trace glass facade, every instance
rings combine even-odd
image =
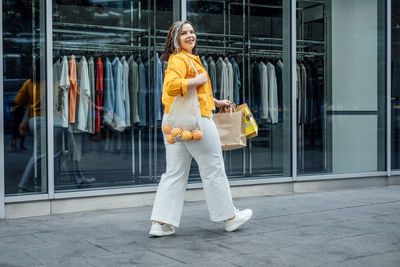
[[[46,60],[45,47],[46,43],[45,26],[45,1],[25,1],[23,5],[15,1],[3,1],[3,34],[2,38],[3,46],[3,88],[2,92],[3,96],[4,124],[4,131],[1,135],[4,140],[5,147],[4,152],[4,163],[5,191],[6,195],[33,193],[47,193],[47,128],[46,120],[47,116],[46,103]]]
[[[386,77],[385,4],[377,0],[366,0],[304,1],[298,0],[297,5],[297,79],[296,83],[297,95],[297,130],[298,156],[297,167],[299,175],[319,174],[360,173],[375,171],[382,171],[386,169],[386,104]]]
[[[391,27],[391,68],[392,66],[391,75],[391,165],[392,169],[396,170],[400,170],[400,18],[398,15],[400,11],[400,1],[396,0],[392,0],[392,4]]]
[[[247,103],[251,109],[259,127],[258,137],[248,140],[248,145],[246,149],[224,152],[225,166],[230,179],[239,179],[249,176],[256,178],[290,176],[290,145],[290,84],[285,77],[289,77],[288,50],[283,44],[289,42],[288,34],[283,35],[290,30],[284,27],[283,19],[289,17],[289,6],[284,6],[282,1],[248,1],[248,3],[223,1],[187,1],[187,19],[193,22],[198,33],[198,51],[206,66],[215,65],[221,69],[237,66],[238,74],[234,81],[232,95],[224,96],[218,72],[216,84],[213,88],[215,97],[219,99],[225,98],[238,104]]]
[[[154,120],[151,105],[153,100],[149,90],[150,69],[153,65],[151,46],[153,39],[149,34],[152,21],[152,13],[149,1],[104,1],[82,5],[75,1],[53,1],[53,60],[54,132],[54,162],[55,190],[59,191],[116,186],[129,186],[151,182],[152,144]]]
[[[386,172],[386,103],[386,1],[371,0],[298,0],[293,8],[290,1],[279,0],[211,1],[186,1],[186,12],[181,14],[182,1],[141,0],[123,1],[110,0],[94,1],[53,0],[51,14],[46,15],[46,0],[35,0],[18,4],[13,1],[2,1],[3,33],[3,79],[2,83],[4,139],[5,196],[49,193],[48,171],[54,172],[54,193],[110,188],[129,188],[156,185],[166,168],[165,151],[161,129],[162,108],[161,101],[163,74],[166,64],[160,60],[166,35],[171,24],[183,15],[194,24],[198,42],[198,52],[211,77],[215,97],[248,104],[259,126],[258,136],[247,140],[247,148],[224,152],[225,168],[230,181],[317,175]],[[396,13],[400,8],[398,1],[392,0],[392,44],[391,169],[400,169],[399,85],[400,55],[397,45],[398,23]],[[222,72],[232,76],[231,94],[225,95],[220,83]],[[189,179],[191,183],[201,182],[196,164],[193,160]],[[51,159],[55,166],[48,170],[48,136],[53,135]],[[52,27],[51,36],[46,36],[46,24],[49,20]],[[46,40],[51,41],[52,51],[46,55]],[[47,118],[52,122],[53,130],[48,132]],[[46,68],[52,69],[52,77],[48,77]],[[50,96],[54,104],[50,107],[47,102]]]

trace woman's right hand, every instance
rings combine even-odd
[[[206,83],[207,83],[207,78],[208,80],[206,73],[204,72],[199,74],[198,74],[194,77],[196,78],[198,82],[198,86],[202,85]]]

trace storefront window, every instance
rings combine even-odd
[[[391,137],[392,141],[391,148],[392,153],[391,158],[392,162],[391,163],[392,169],[400,169],[400,18],[398,15],[400,11],[400,1],[392,0],[392,19],[391,36],[392,40],[391,45],[391,58],[392,70],[391,77],[392,81],[391,86],[391,117],[392,115],[391,130],[392,128]]]
[[[3,75],[4,135],[3,135],[5,147],[4,155],[5,175],[5,195],[47,193],[47,155],[46,102],[45,39],[45,1],[6,1],[2,1],[3,15]]]
[[[297,1],[297,112],[298,174],[345,173],[356,173],[385,170],[385,47],[385,1],[371,0],[349,0],[319,1]]]
[[[212,85],[215,98],[232,100],[238,105],[244,103],[248,104],[259,126],[259,136],[248,140],[248,148],[224,152],[225,166],[229,179],[239,179],[247,176],[262,177],[290,176],[290,83],[283,80],[289,72],[289,65],[284,66],[289,54],[284,52],[284,16],[289,16],[289,6],[283,6],[283,1],[276,0],[268,1],[251,1],[247,3],[223,1],[187,1],[187,17],[195,26],[197,32],[198,46],[198,52],[213,81],[213,71],[210,66],[215,66],[215,81]],[[231,94],[225,95],[220,82],[225,68],[229,77],[229,70],[233,69]]]
[[[249,174],[253,176],[291,176],[291,170],[291,109],[289,49],[290,37],[290,26],[289,22],[290,10],[289,1],[271,0],[269,1],[250,1],[248,24],[249,34],[248,76],[248,90],[246,100],[251,106],[259,127],[258,137],[250,140],[248,149],[249,153]]]
[[[147,184],[156,182],[153,170],[156,152],[157,134],[159,130],[155,129],[160,117],[160,88],[159,83],[162,73],[154,72],[158,59],[154,57],[154,39],[151,31],[153,23],[152,1],[110,1],[87,2],[78,5],[76,1],[53,1],[53,25],[54,115],[55,189],[59,191],[116,186],[130,186]],[[165,8],[158,13],[163,19],[165,14]]]

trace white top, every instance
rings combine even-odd
[[[217,84],[219,88],[220,92],[220,99],[226,99],[228,94],[228,69],[226,64],[222,58],[220,57],[219,57],[216,64],[217,72]]]
[[[83,55],[82,58],[77,65],[77,71],[78,87],[79,99],[78,120],[78,124],[77,128],[82,131],[87,132],[88,130],[88,115],[89,107],[90,91],[90,87],[88,69],[88,65],[85,57]]]
[[[90,97],[88,111],[88,132],[94,134],[95,132],[95,111],[96,113],[95,106],[95,78],[94,61],[93,57],[90,57],[88,61],[88,71],[89,77],[90,93]]]
[[[123,93],[123,98],[125,110],[125,124],[126,126],[130,126],[131,125],[130,112],[130,104],[129,85],[129,66],[127,62],[125,57],[122,57],[121,61],[123,68],[123,73],[122,77],[123,81],[122,85],[123,87],[122,91]]]
[[[260,103],[261,107],[260,118],[263,119],[268,119],[268,108],[269,103],[268,98],[269,98],[268,87],[268,73],[266,65],[262,62],[259,63],[260,83],[260,93],[261,99]]]
[[[234,93],[233,94],[234,80],[233,67],[228,58],[226,57],[225,56],[224,62],[226,63],[227,69],[228,80],[226,94],[225,99],[226,99],[230,101],[234,101],[233,97]]]
[[[68,128],[68,96],[70,84],[69,80],[68,69],[68,60],[65,55],[60,63],[60,61],[55,62],[53,66],[53,88],[54,92],[53,95],[53,99],[54,125],[63,127]]]
[[[276,75],[275,66],[268,62],[267,64],[268,76],[268,88],[269,98],[268,96],[269,102],[269,112],[271,119],[271,121],[274,125],[274,123],[278,123],[279,116],[278,105],[278,95],[277,82]]]

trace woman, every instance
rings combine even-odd
[[[210,80],[199,58],[196,54],[196,35],[192,24],[187,21],[177,21],[171,27],[167,37],[163,59],[169,63],[165,73],[162,98],[162,102],[165,107],[164,120],[167,116],[175,97],[179,94],[185,96],[188,90],[197,90],[202,118],[201,123],[204,137],[199,141],[180,142],[173,144],[168,144],[165,140],[167,166],[166,171],[162,176],[158,187],[151,217],[152,225],[149,235],[156,236],[163,236],[175,233],[174,227],[178,227],[180,220],[192,157],[197,161],[202,181],[211,221],[225,222],[225,231],[233,231],[251,218],[253,212],[249,209],[241,211],[234,208],[228,181],[226,176],[219,136],[215,125],[212,119],[212,109],[230,106],[229,100],[218,100],[213,98]],[[196,68],[199,74],[197,75],[191,64]]]

